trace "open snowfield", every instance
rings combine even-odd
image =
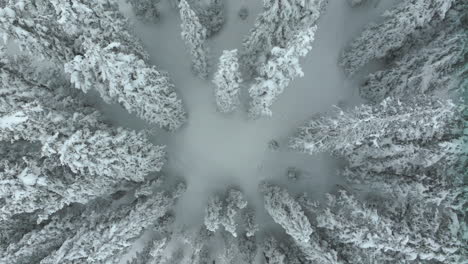
[[[133,15],[129,6],[122,0],[122,9],[135,25],[136,34],[140,37],[151,57],[151,61],[162,70],[168,71],[188,112],[188,122],[174,134],[155,128],[154,143],[167,145],[168,159],[163,171],[166,175],[184,177],[188,185],[187,191],[179,201],[177,209],[177,220],[183,224],[192,225],[202,224],[207,197],[214,192],[224,190],[229,186],[241,187],[250,203],[256,206],[258,220],[272,222],[263,209],[262,200],[257,188],[259,182],[266,179],[286,184],[288,167],[296,167],[300,173],[298,182],[287,182],[290,191],[305,192],[317,197],[333,188],[340,180],[335,176],[336,162],[328,156],[311,156],[294,152],[288,148],[288,138],[295,133],[297,128],[316,113],[329,111],[340,102],[350,106],[360,102],[357,92],[357,83],[346,78],[337,63],[340,52],[352,38],[358,34],[369,21],[377,20],[380,13],[398,1],[378,1],[374,4],[352,9],[347,2],[332,0],[319,22],[312,50],[302,62],[305,77],[294,80],[273,106],[273,118],[249,120],[247,116],[247,87],[243,88],[243,104],[237,112],[229,116],[216,111],[214,96],[214,86],[211,82],[211,76],[205,81],[194,76],[190,68],[190,59],[180,35],[180,19],[176,10],[166,1],[160,1],[161,19],[157,24],[139,22]],[[213,56],[211,62],[213,71],[223,50],[241,49],[242,41],[249,31],[262,7],[262,1],[226,1],[227,20],[223,29],[208,42]],[[118,106],[100,103],[99,108],[114,122],[122,126],[137,129],[151,128]],[[249,8],[249,17],[243,21],[236,15],[243,4]],[[268,142],[275,139],[281,147],[278,151],[268,150]]]
[[[122,0],[122,11],[134,23],[136,35],[140,37],[151,57],[151,61],[161,69],[167,71],[175,84],[177,92],[182,99],[188,112],[188,122],[177,132],[167,132],[146,124],[117,105],[107,105],[95,96],[91,98],[112,122],[122,126],[137,129],[154,129],[154,143],[167,145],[168,160],[163,170],[165,175],[183,177],[187,182],[188,188],[176,207],[177,221],[190,226],[202,223],[207,197],[214,192],[224,190],[230,186],[239,187],[257,210],[257,219],[264,225],[272,221],[263,209],[261,195],[257,190],[259,182],[267,179],[274,182],[288,184],[289,191],[299,193],[305,192],[317,197],[335,187],[341,181],[335,174],[337,162],[327,155],[312,156],[295,152],[288,148],[288,138],[295,133],[297,128],[314,114],[329,111],[337,104],[352,105],[361,102],[357,92],[358,82],[347,79],[337,63],[340,52],[352,38],[358,34],[366,24],[378,18],[382,11],[394,5],[398,0],[378,1],[374,4],[352,9],[346,1],[330,1],[327,9],[318,22],[318,28],[312,50],[302,62],[305,77],[294,80],[273,106],[273,118],[252,120],[247,117],[247,87],[243,88],[243,105],[232,116],[216,112],[214,97],[214,86],[211,82],[211,74],[207,81],[199,79],[190,70],[190,55],[183,51],[185,47],[180,35],[180,19],[176,10],[172,8],[168,1],[160,1],[161,19],[157,24],[141,22],[134,17],[129,6]],[[249,31],[262,7],[262,1],[227,1],[226,23],[223,29],[208,42],[213,56],[211,62],[213,71],[223,50],[241,49],[242,41]],[[295,182],[288,181],[286,174],[289,167],[296,167],[300,173],[299,180]],[[249,17],[243,21],[236,15],[243,4],[249,8]],[[281,148],[277,151],[271,151],[267,144],[272,140],[276,140]]]

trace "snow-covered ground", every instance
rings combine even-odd
[[[186,179],[188,188],[177,208],[177,219],[181,224],[192,225],[202,224],[207,197],[214,192],[224,190],[229,186],[238,186],[257,209],[258,220],[263,225],[272,222],[265,214],[257,188],[259,182],[266,179],[288,185],[289,190],[297,193],[306,191],[312,195],[322,194],[335,186],[339,181],[335,175],[336,162],[328,156],[310,156],[293,152],[287,148],[288,139],[300,125],[315,113],[328,111],[340,101],[349,106],[360,102],[357,93],[357,82],[346,79],[337,63],[340,52],[351,39],[358,34],[369,21],[376,20],[383,10],[395,4],[399,0],[372,1],[372,4],[357,8],[351,8],[347,2],[342,0],[331,0],[326,11],[320,19],[313,49],[302,63],[305,77],[293,81],[273,107],[273,117],[269,119],[249,120],[246,113],[248,101],[244,100],[244,105],[235,114],[227,115],[216,112],[214,97],[214,87],[210,80],[203,81],[194,76],[190,70],[190,59],[180,35],[180,20],[177,11],[172,8],[167,1],[161,1],[161,20],[155,24],[145,24],[138,21],[132,15],[128,5],[122,1],[122,10],[135,24],[136,34],[141,38],[151,57],[151,61],[162,70],[168,71],[176,86],[176,90],[184,102],[189,116],[188,121],[183,128],[173,134],[155,128],[154,142],[167,145],[168,161],[163,172],[169,176],[178,176]],[[212,70],[215,69],[218,59],[224,49],[241,49],[242,41],[254,23],[257,15],[261,10],[262,1],[258,0],[227,1],[227,21],[223,30],[209,41],[212,52]],[[137,118],[128,114],[118,106],[104,104],[95,96],[90,96],[90,100],[94,101],[112,122],[135,129],[152,128]],[[289,167],[296,167],[301,173],[297,182],[287,182],[287,171]],[[236,14],[244,4],[249,10],[249,17],[243,21]],[[277,152],[268,149],[269,140],[277,140],[280,146]],[[244,98],[248,87],[243,87]]]

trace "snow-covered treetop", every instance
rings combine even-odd
[[[123,52],[121,43],[112,43],[107,46],[102,47],[98,45],[88,42],[83,45],[87,47],[86,53],[82,56],[76,56],[73,60],[65,65],[65,71],[70,75],[71,81],[75,87],[86,92],[92,89],[96,89],[107,103],[117,102],[131,113],[135,113],[141,118],[151,123],[157,124],[170,130],[174,130],[180,127],[185,120],[185,112],[181,100],[177,96],[174,90],[174,86],[166,73],[158,71],[155,66],[148,65],[142,60],[136,56],[131,54],[127,54]]]
[[[264,10],[257,19],[255,24],[249,35],[244,41],[243,45],[244,49],[242,52],[242,60],[249,71],[255,71],[261,61],[268,57],[270,52],[274,47],[287,48],[292,37],[299,31],[308,29],[314,25],[319,17],[320,13],[325,6],[326,1],[322,0],[303,0],[299,1],[293,0],[264,0]]]
[[[191,8],[191,7],[186,0],[181,0],[179,4],[180,14],[182,21],[181,25],[182,29],[181,35],[183,40],[184,40],[192,58],[192,68],[195,73],[200,77],[204,79],[208,77],[208,49],[205,42],[207,38],[207,29],[201,24],[199,19],[196,13]]]
[[[205,218],[204,222],[207,229],[215,233],[219,227],[219,226],[223,226],[232,236],[237,237],[237,228],[238,216],[241,210],[247,206],[247,201],[244,200],[243,195],[239,190],[233,189],[229,189],[224,197],[224,201],[218,195],[214,195],[209,199],[207,207],[205,211]]]

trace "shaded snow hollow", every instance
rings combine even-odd
[[[264,225],[272,221],[263,209],[263,200],[257,190],[258,184],[264,179],[288,185],[289,191],[298,193],[306,191],[312,195],[319,195],[332,189],[339,181],[335,175],[336,166],[334,160],[326,156],[310,156],[293,152],[287,148],[288,138],[309,118],[315,113],[328,111],[341,101],[351,105],[359,102],[356,83],[346,79],[337,64],[339,54],[344,46],[361,31],[368,22],[377,19],[382,10],[393,5],[396,1],[380,1],[373,5],[352,9],[346,1],[332,0],[319,22],[312,50],[302,63],[305,76],[292,82],[273,107],[273,117],[269,119],[249,120],[247,114],[248,99],[246,97],[248,87],[243,88],[244,98],[243,105],[235,114],[227,115],[216,112],[214,97],[214,87],[210,78],[205,81],[199,79],[190,72],[190,57],[180,36],[180,20],[177,11],[171,8],[167,1],[160,1],[161,20],[155,24],[144,24],[135,19],[127,3],[122,3],[122,10],[135,24],[137,35],[141,38],[151,57],[151,61],[161,70],[168,71],[185,106],[188,113],[188,121],[183,128],[173,134],[157,129],[154,138],[154,144],[167,144],[168,160],[163,172],[169,176],[179,176],[186,179],[188,186],[187,191],[179,202],[176,209],[177,221],[190,226],[201,224],[208,196],[214,192],[224,190],[229,186],[238,186],[245,194],[249,202],[256,207],[259,224]],[[241,49],[241,43],[253,25],[257,15],[261,10],[262,1],[232,1],[226,0],[227,22],[221,32],[208,41],[212,52],[212,73],[223,50]],[[109,119],[119,125],[136,129],[151,128],[148,124],[127,113],[119,106],[106,104],[93,97],[94,101]],[[297,182],[287,182],[287,172],[289,167],[295,167],[300,174]],[[243,21],[236,15],[242,6],[247,6],[249,10],[249,17]],[[275,139],[281,146],[277,152],[268,149],[268,142]]]

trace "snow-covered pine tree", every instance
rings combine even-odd
[[[258,66],[265,62],[270,57],[270,53],[274,47],[278,47],[284,49],[288,48],[290,44],[290,40],[296,34],[298,30],[305,30],[312,27],[316,22],[319,17],[320,13],[325,6],[326,0],[304,0],[300,1],[292,0],[264,0],[264,10],[257,19],[254,26],[249,35],[243,42],[243,49],[241,59],[242,64],[246,66],[246,72],[254,76]]]
[[[106,103],[118,102],[128,111],[151,123],[157,124],[171,131],[180,127],[185,120],[185,114],[181,100],[178,99],[173,86],[167,74],[163,72],[159,72],[154,66],[149,66],[141,59],[131,54],[125,54],[120,43],[112,43],[104,47],[92,43],[82,44],[87,47],[87,52],[82,56],[76,56],[73,60],[65,65],[65,71],[70,74],[71,80],[75,87],[85,92],[96,88]]]
[[[159,191],[147,197],[143,196],[129,204],[123,205],[116,209],[110,210],[110,212],[96,212],[88,216],[86,221],[82,223],[74,235],[68,236],[61,246],[45,258],[41,260],[40,264],[67,263],[118,263],[120,259],[130,247],[134,241],[142,235],[143,231],[154,226],[160,218],[165,216],[173,207],[176,199],[180,196],[185,189],[185,184],[180,183],[172,192]]]
[[[267,211],[273,219],[273,220],[284,228],[287,234],[290,235],[307,260],[314,262],[333,264],[341,263],[337,257],[337,253],[331,248],[327,248],[324,244],[320,242],[320,238],[314,233],[315,231],[305,214],[301,206],[286,190],[276,186],[264,183],[261,187],[261,191],[264,195],[264,203]]]
[[[113,178],[117,177],[128,180],[142,181],[149,172],[161,169],[164,159],[164,153],[163,148],[149,144],[144,134],[119,128],[111,128],[96,120],[96,114],[86,115],[78,113],[70,113],[49,108],[39,104],[32,109],[22,108],[2,116],[2,120],[17,116],[16,120],[0,130],[1,139],[6,141],[25,140],[33,142],[40,142],[42,146],[41,155],[47,157],[57,157],[62,165],[68,166],[75,173],[83,173]],[[84,123],[90,121],[94,123]]]
[[[158,4],[161,0],[125,0],[128,1],[126,2],[131,4],[134,14],[146,21],[155,21],[159,19],[160,14],[158,10]]]
[[[240,210],[244,209],[248,204],[245,200],[242,193],[238,190],[230,189],[227,194],[226,200],[225,215],[222,224],[225,228],[225,229],[235,237],[237,237],[237,231],[236,233],[237,225],[237,217],[239,214]]]
[[[247,201],[244,200],[243,195],[239,190],[233,189],[229,189],[223,202],[220,196],[214,195],[209,199],[207,207],[205,211],[205,218],[204,222],[207,229],[212,232],[216,232],[219,226],[223,226],[226,230],[228,232],[232,234],[232,236],[237,237],[237,231],[236,233],[237,225],[237,217],[242,209],[244,209],[247,205]]]
[[[217,71],[214,76],[213,82],[216,86],[215,93],[215,98],[217,107],[220,112],[227,113],[234,111],[240,103],[239,99],[240,93],[240,85],[242,82],[241,74],[239,69],[238,56],[237,49],[229,51],[225,50],[220,58]]]
[[[204,79],[208,77],[208,50],[206,44],[207,35],[207,31],[205,27],[201,24],[198,18],[196,13],[192,10],[190,6],[186,0],[181,0],[179,4],[181,20],[182,20],[181,26],[182,30],[181,36],[185,43],[187,48],[191,55],[192,59],[192,69],[196,75]]]
[[[332,117],[323,116],[313,119],[305,126],[301,128],[299,134],[292,139],[291,147],[310,154],[328,151],[336,154],[347,155],[354,153],[356,149],[362,147],[375,148],[377,152],[380,146],[386,144],[400,145],[406,143],[410,146],[414,144],[424,144],[436,141],[440,143],[449,141],[456,138],[460,131],[459,108],[449,100],[445,101],[422,97],[403,101],[393,98],[388,98],[377,105],[361,105],[350,111],[345,111],[338,109],[337,115]]]
[[[349,75],[353,74],[372,60],[384,58],[388,56],[410,42],[413,36],[425,28],[433,26],[433,24],[443,20],[451,6],[457,0],[408,0],[402,2],[396,7],[383,13],[384,21],[377,24],[372,24],[365,29],[358,38],[354,40],[343,54],[341,58],[341,64]]]
[[[254,84],[249,88],[249,92],[251,99],[251,107],[248,114],[253,118],[261,116],[271,116],[272,114],[270,107],[294,78],[304,76],[299,63],[299,58],[306,56],[308,52],[312,49],[312,43],[314,39],[314,35],[316,30],[316,26],[298,31],[292,37],[285,48],[275,47],[271,50],[270,58],[260,67],[259,76],[255,80]]]
[[[405,98],[418,94],[432,95],[443,98],[450,93],[459,93],[463,86],[464,77],[468,72],[468,68],[463,66],[468,63],[466,54],[468,53],[466,33],[461,14],[467,7],[460,7],[454,3],[445,20],[437,28],[436,32],[433,37],[429,38],[422,43],[414,45],[407,51],[393,58],[391,62],[386,69],[378,71],[369,75],[364,84],[360,89],[360,95],[366,99],[375,102],[379,102],[389,96]]]
[[[309,221],[303,212],[302,208],[286,190],[276,186],[264,184],[261,191],[264,195],[266,209],[276,223],[280,224],[285,230],[287,234],[294,238],[298,243],[305,243],[309,242],[311,233],[313,233],[313,229]]]
[[[127,52],[134,54],[142,58],[148,57],[139,41],[128,32],[128,23],[119,12],[117,4],[108,0],[73,2],[54,0],[41,1],[41,5],[37,5],[33,2],[20,0],[22,1],[9,1],[6,7],[2,9],[0,18],[4,38],[12,39],[24,50],[34,55],[49,59],[61,64],[65,63],[83,52],[82,42],[87,39],[102,44],[106,43],[119,42],[127,46]]]
[[[185,120],[185,114],[180,100],[176,98],[173,85],[165,73],[158,72],[154,66],[149,66],[145,61],[148,57],[140,42],[127,31],[127,22],[119,12],[117,4],[107,0],[76,2],[71,2],[56,0],[47,0],[36,6],[32,2],[18,1],[12,1],[0,11],[1,27],[4,37],[12,38],[23,49],[35,56],[40,55],[66,68],[77,88],[87,91],[91,88],[91,83],[96,86],[106,102],[114,102],[119,103],[130,112],[134,112],[141,118],[172,130],[178,128]],[[112,66],[103,62],[104,59],[113,62]],[[120,72],[115,66],[125,67]],[[139,101],[142,97],[147,100]],[[151,101],[147,98],[156,98]]]

